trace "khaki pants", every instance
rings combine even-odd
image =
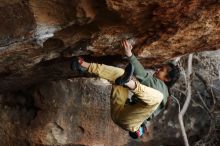
[[[88,70],[89,72],[97,75],[100,77],[105,79],[109,81],[113,84],[110,101],[111,105],[111,114],[112,120],[122,128],[126,130],[134,132],[135,131],[137,131],[145,119],[151,115],[156,109],[159,105],[163,99],[163,94],[157,90],[154,89],[141,84],[137,81],[136,82],[136,87],[134,90],[130,90],[135,94],[138,95],[138,96],[143,102],[138,103],[134,105],[130,105],[126,104],[125,106],[125,103],[128,97],[128,88],[122,87],[124,86],[114,85],[114,81],[120,76],[123,75],[124,71],[123,69],[111,66],[109,66],[102,64],[91,63]]]

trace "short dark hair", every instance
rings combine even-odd
[[[170,88],[176,83],[180,76],[180,68],[176,65],[175,65],[172,63],[167,63],[167,64],[170,68],[169,72],[168,70],[168,75],[167,76],[169,80],[170,81],[165,82],[165,83],[168,87],[169,88]]]

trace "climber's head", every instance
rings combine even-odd
[[[180,70],[178,66],[173,64],[174,63],[166,63],[168,64],[164,64],[158,67],[157,68],[155,74],[154,74],[156,77],[157,78],[165,82],[165,83],[169,88],[172,87],[179,78],[180,74]]]

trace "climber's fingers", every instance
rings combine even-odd
[[[124,40],[121,42],[122,48],[123,46],[125,50],[132,50],[133,46],[128,42],[130,41]]]
[[[132,49],[132,45],[128,42],[130,41],[125,40],[125,42],[127,49],[133,50]]]
[[[126,42],[126,40],[124,40],[124,46],[127,50],[128,46]]]
[[[124,47],[124,41],[125,40],[121,41],[121,47]]]
[[[125,41],[124,39],[121,43],[121,46],[126,49],[126,46]]]

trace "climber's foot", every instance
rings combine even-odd
[[[133,68],[132,64],[129,63],[126,67],[125,70],[124,74],[116,79],[115,82],[117,85],[123,85],[131,80],[134,70],[134,66]]]
[[[133,139],[137,139],[142,137],[146,131],[145,132],[145,128],[141,126],[136,132],[129,132],[129,134]]]
[[[71,61],[70,67],[72,71],[76,72],[77,73],[81,74],[86,72],[86,68],[82,67],[81,65],[83,62],[84,61],[83,58],[79,57],[73,57],[73,59]]]

